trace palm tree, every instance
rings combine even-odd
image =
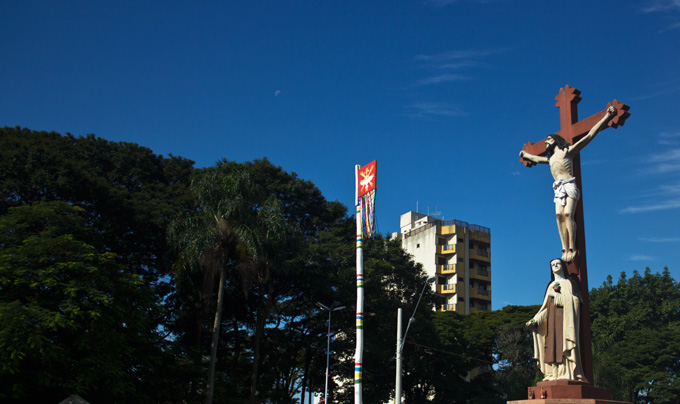
[[[227,274],[227,268],[234,262],[251,260],[258,255],[258,234],[256,234],[258,211],[263,209],[257,202],[261,194],[247,173],[237,172],[227,175],[211,171],[192,181],[191,189],[195,197],[195,209],[170,223],[168,237],[170,244],[179,250],[179,258],[175,266],[177,270],[198,270],[202,272],[209,290],[203,290],[203,297],[212,296],[212,280],[219,275],[217,300],[213,325],[209,368],[205,402],[211,404],[213,397],[217,350]]]
[[[259,296],[255,301],[255,328],[253,346],[253,362],[251,374],[250,399],[250,404],[256,404],[258,400],[257,382],[258,378],[261,346],[261,342],[264,335],[266,322],[277,300],[275,289],[270,274],[272,267],[282,266],[283,257],[294,249],[299,231],[296,225],[285,221],[280,201],[272,194],[258,209],[254,229],[257,242],[257,252],[239,266],[244,284],[243,289],[247,296],[249,290],[256,290]]]

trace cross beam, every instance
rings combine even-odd
[[[607,108],[590,116],[578,122],[578,114],[577,105],[581,100],[580,91],[568,85],[561,89],[555,98],[556,102],[555,106],[559,108],[560,118],[560,130],[556,133],[562,137],[571,144],[573,144],[586,134],[606,113],[608,107],[613,106],[618,110],[617,115],[608,122],[607,126],[615,129],[624,125],[625,121],[630,115],[629,110],[629,106],[615,99],[607,104]],[[545,143],[545,139],[537,143],[529,142],[523,146],[522,150],[534,155],[542,155],[546,153]],[[529,168],[536,164],[531,161],[520,157],[520,162]]]

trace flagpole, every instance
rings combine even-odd
[[[360,165],[355,165],[355,195],[356,217],[356,272],[357,292],[356,315],[356,344],[355,359],[354,390],[355,404],[362,404],[363,350],[363,314],[364,298],[363,275],[362,216],[361,207],[359,200],[359,173]]]

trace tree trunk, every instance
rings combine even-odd
[[[264,333],[266,320],[271,302],[270,303],[272,293],[270,289],[265,302],[258,311],[258,315],[256,329],[254,339],[254,352],[253,365],[251,377],[251,389],[250,404],[257,404],[257,388],[258,368],[260,357],[260,350],[261,340]]]
[[[309,369],[311,362],[311,357],[309,344],[305,350],[305,359],[303,373],[301,391],[301,403],[304,403],[306,390],[308,385],[308,381]]]
[[[227,374],[231,376],[234,374],[234,371],[237,367],[240,356],[241,347],[240,346],[240,339],[238,323],[237,319],[234,314],[232,317],[232,324],[234,335],[235,333],[234,340],[234,355],[232,359],[232,365],[230,369]]]
[[[220,271],[220,276],[216,309],[212,335],[211,350],[208,380],[205,403],[208,404],[212,404],[214,387],[215,371],[217,348],[218,344],[224,294],[224,289],[226,273],[226,270],[223,265]]]

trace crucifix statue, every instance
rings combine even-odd
[[[628,106],[616,100],[609,103],[605,109],[585,119],[578,120],[577,105],[580,100],[580,91],[570,86],[564,86],[555,98],[560,114],[560,131],[537,143],[529,142],[523,146],[519,161],[528,167],[538,164],[549,164],[554,180],[555,201],[558,230],[562,246],[562,259],[566,264],[569,276],[578,279],[580,286],[580,295],[583,302],[581,313],[580,341],[582,346],[580,352],[585,379],[592,381],[592,356],[590,336],[590,326],[583,212],[583,195],[581,183],[580,157],[579,153],[600,131],[610,127],[615,129],[623,124],[630,115]]]
[[[554,179],[553,187],[555,196],[554,198],[558,230],[562,245],[562,260],[566,262],[572,261],[577,249],[575,240],[576,222],[574,218],[575,208],[580,196],[579,188],[575,185],[574,168],[574,159],[585,146],[592,141],[605,124],[617,115],[617,109],[609,105],[604,115],[590,130],[587,134],[572,144],[558,134],[549,135],[545,140],[545,150],[546,156],[539,156],[529,153],[524,150],[520,151],[519,156],[536,164],[549,164],[551,173]]]

